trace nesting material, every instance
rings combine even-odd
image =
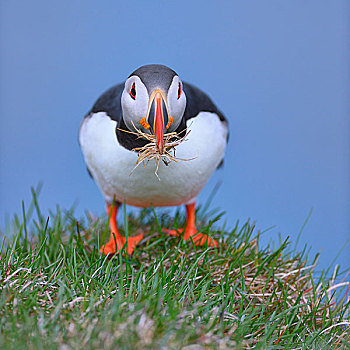
[[[136,131],[132,131],[121,129],[118,130],[133,134],[150,142],[142,147],[137,147],[132,150],[138,153],[138,157],[134,169],[130,172],[130,176],[136,168],[142,163],[144,167],[150,160],[154,160],[156,165],[155,174],[160,181],[158,173],[159,165],[162,160],[167,167],[171,161],[177,162],[182,161],[189,161],[195,159],[196,157],[188,159],[178,158],[175,154],[175,147],[181,143],[185,141],[191,130],[186,130],[186,129],[179,133],[173,132],[164,134],[163,141],[163,150],[161,153],[157,145],[156,135],[148,134],[143,132],[135,126],[133,122],[132,123],[135,130]]]

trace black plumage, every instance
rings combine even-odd
[[[129,150],[131,150],[136,147],[143,147],[148,141],[141,139],[134,135],[122,131],[118,129],[128,130],[127,126],[122,118],[121,97],[124,87],[124,83],[121,83],[110,88],[99,97],[86,117],[94,113],[104,112],[113,120],[117,122],[117,128],[116,133],[119,141],[122,146]],[[222,112],[215,105],[208,95],[198,88],[191,84],[183,82],[183,90],[186,95],[187,102],[184,115],[176,132],[182,132],[186,127],[186,122],[190,119],[196,117],[201,112],[209,112],[216,113],[221,121],[228,123]]]

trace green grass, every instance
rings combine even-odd
[[[337,268],[329,279],[322,273],[316,278],[314,272],[315,262],[308,262],[304,253],[295,253],[286,240],[277,247],[268,246],[262,247],[259,243],[259,234],[249,222],[229,230],[214,230],[212,223],[201,223],[202,230],[219,240],[219,248],[196,247],[190,242],[160,233],[159,226],[180,226],[184,218],[178,213],[174,218],[165,213],[157,217],[152,209],[142,210],[140,214],[126,216],[124,231],[131,235],[141,232],[149,232],[132,257],[125,258],[120,254],[109,259],[99,255],[98,249],[108,234],[107,217],[94,218],[89,215],[83,220],[75,218],[73,210],[63,211],[58,208],[46,218],[41,214],[34,194],[34,204],[29,211],[36,210],[36,219],[29,219],[30,212],[15,218],[12,227],[14,234],[12,238],[4,238],[0,258],[0,349],[188,349],[335,349],[350,348],[349,302],[347,298],[347,284],[333,285],[343,277]]]

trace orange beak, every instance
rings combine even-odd
[[[164,142],[164,135],[165,129],[169,128],[172,122],[172,118],[169,117],[167,101],[166,96],[162,90],[157,89],[152,92],[150,98],[148,111],[146,121],[142,123],[144,123],[156,137],[156,141],[159,152],[163,154]]]
[[[163,151],[163,144],[164,130],[165,124],[164,119],[164,115],[162,107],[162,99],[161,95],[158,91],[155,96],[156,104],[156,110],[154,124],[154,133],[156,137],[157,143],[158,148],[161,154]]]

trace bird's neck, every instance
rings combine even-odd
[[[125,148],[129,150],[132,150],[138,147],[142,147],[148,143],[150,142],[134,134],[130,133],[131,130],[127,127],[124,121],[123,117],[122,117],[119,124],[117,125],[116,130],[116,134],[119,144],[120,144]]]

